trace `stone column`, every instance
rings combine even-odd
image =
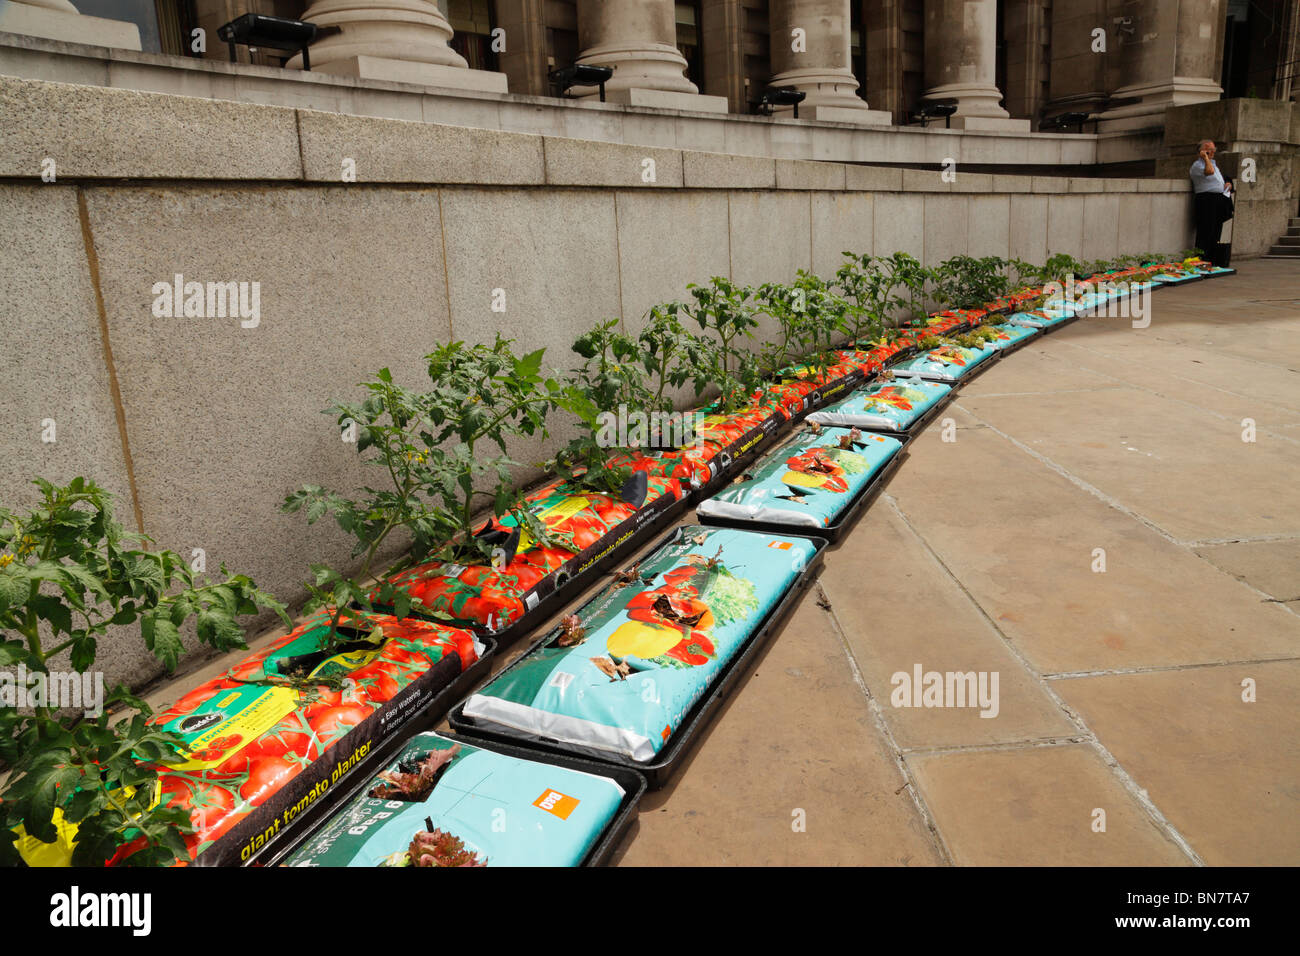
[[[69,0],[0,0],[0,31],[75,43],[135,50],[142,50],[138,26],[132,23],[82,15]]]
[[[1112,69],[1111,107],[1101,114],[1101,131],[1162,126],[1166,108],[1220,99],[1223,91],[1218,81],[1227,13],[1227,0],[1169,0],[1156,4],[1125,0],[1114,0],[1107,26],[1116,66]]]
[[[1000,104],[1002,96],[996,85],[997,0],[925,0],[924,11],[925,101],[954,101],[958,110],[950,122],[953,127],[970,129],[1029,130],[1029,120],[1013,120]]]
[[[850,54],[850,0],[772,0],[769,9],[772,77],[771,86],[792,86],[805,92],[806,96],[799,108],[801,118],[886,126],[893,119],[888,112],[869,110],[867,102],[856,95],[859,82],[852,72]]]
[[[550,91],[548,77],[546,25],[544,15],[545,0],[496,0],[494,22],[505,31],[505,49],[498,55],[501,68],[508,78],[511,92],[533,95],[548,95]]]
[[[867,75],[866,84],[873,106],[890,111],[895,123],[905,126],[908,122],[908,105],[903,87],[905,50],[904,43],[904,0],[855,0],[863,5],[862,21],[863,25]]]
[[[741,0],[702,0],[700,7],[700,38],[705,92],[711,95],[726,96],[731,113],[748,113],[746,96],[743,39],[744,10]]]
[[[697,86],[685,77],[686,61],[677,49],[674,4],[671,0],[577,0],[580,55],[576,63],[613,67],[614,74],[606,85],[607,100],[624,104],[721,112],[727,112],[726,97],[699,96]],[[572,93],[595,96],[596,88],[577,88]]]
[[[1068,4],[1054,4],[1051,10],[1049,96],[1045,111],[1049,116],[1069,112],[1091,113],[1105,107],[1108,95],[1106,65],[1113,52],[1112,44],[1117,42],[1106,14],[1107,0],[1076,0]],[[1105,50],[1101,49],[1099,39],[1093,35],[1098,28],[1107,31]]]
[[[453,34],[452,28],[433,0],[315,0],[302,18],[323,27],[337,27],[339,32],[322,37],[311,45],[311,66],[314,71],[427,86],[500,92],[507,92],[506,74],[467,69],[466,61],[447,45]],[[302,67],[301,57],[294,57],[287,66]]]

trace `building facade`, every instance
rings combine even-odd
[[[1095,132],[1162,126],[1164,109],[1232,96],[1290,101],[1297,64],[1297,4],[1291,0],[740,0],[149,0],[4,0],[0,30],[182,56],[225,59],[229,53],[215,35],[221,25],[246,12],[311,21],[320,29],[311,51],[312,70],[361,78],[539,96],[557,95],[549,71],[581,62],[615,68],[607,90],[614,102],[740,114],[760,113],[765,89],[792,86],[807,93],[800,110],[809,118],[867,125],[916,123],[923,107],[943,102],[957,107],[947,125],[976,129],[1055,129],[1062,114],[1085,114]],[[236,55],[245,62],[301,68],[301,58],[241,47]]]

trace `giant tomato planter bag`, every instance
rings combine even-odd
[[[428,732],[413,737],[397,759],[363,792],[341,807],[324,825],[286,859],[286,865],[304,867],[511,866],[575,866],[581,863],[620,807],[625,790],[610,778],[482,749]]]
[[[356,627],[340,628],[340,636],[356,638],[322,651],[330,615],[322,610],[264,649],[245,658],[223,676],[204,683],[150,720],[184,738],[190,751],[184,763],[158,766],[157,803],[188,811],[194,832],[184,840],[194,862],[205,865],[239,865],[293,829],[295,821],[479,659],[481,646],[470,632],[413,619],[354,612]],[[61,847],[26,839],[18,844],[33,865],[68,865],[76,837],[75,826],[61,823]],[[110,863],[121,863],[141,844],[128,842]]]
[[[1042,329],[1032,326],[1016,325],[1008,322],[1000,325],[986,326],[994,331],[997,337],[988,343],[1000,351],[1008,350],[1020,345],[1036,335],[1041,334]]]
[[[633,582],[611,584],[550,636],[467,700],[460,715],[487,733],[544,738],[576,752],[648,762],[663,748],[688,713],[815,556],[812,541],[737,530],[688,526],[641,562]]]
[[[870,481],[899,451],[903,444],[895,438],[846,429],[824,428],[819,435],[805,430],[777,448],[740,479],[697,505],[697,514],[702,518],[716,518],[787,525],[793,528],[822,529],[834,524]]]
[[[973,369],[997,355],[999,351],[986,343],[981,349],[975,349],[954,345],[940,345],[893,367],[892,371],[899,378],[919,378],[932,381],[955,382],[969,374]]]
[[[861,389],[845,400],[808,415],[809,422],[838,427],[904,432],[952,392],[952,385],[915,379],[876,382]]]

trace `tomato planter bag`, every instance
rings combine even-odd
[[[902,443],[895,438],[848,429],[819,428],[820,434],[810,430],[803,431],[774,450],[738,480],[697,505],[697,514],[701,517],[777,524],[816,530],[834,525],[857,495],[901,449]]]
[[[975,349],[954,345],[941,345],[893,367],[894,374],[900,378],[919,378],[932,381],[954,382],[969,374],[974,368],[997,355],[999,351],[986,343],[981,349]]]
[[[991,329],[996,333],[997,337],[988,343],[1000,351],[1006,351],[1022,344],[1027,340],[1041,333],[1042,329],[1032,326],[1016,325],[1008,322],[1000,325],[985,327]]]
[[[574,752],[641,762],[651,761],[665,746],[688,713],[815,557],[815,545],[807,539],[688,525],[639,564],[632,581],[612,583],[530,651],[466,701],[459,716],[478,730],[523,740],[541,738]]]
[[[399,756],[367,789],[345,804],[284,862],[290,867],[509,866],[579,866],[617,812],[626,791],[610,778],[483,749],[431,733],[414,736]]]
[[[952,388],[950,384],[914,379],[876,382],[859,390],[845,400],[809,415],[807,421],[824,425],[848,428],[854,427],[881,431],[904,432],[950,395]]]
[[[189,810],[194,833],[185,838],[193,862],[202,865],[239,865],[290,830],[301,815],[479,659],[482,648],[471,633],[416,620],[353,611],[350,626],[339,626],[340,643],[322,650],[330,618],[324,610],[219,677],[200,685],[151,720],[187,740],[189,760],[159,767],[157,802]],[[34,865],[68,865],[77,828],[62,822],[63,846],[30,845]],[[138,845],[127,842],[110,864],[124,861]]]
[[[528,507],[558,540],[550,546],[535,542],[521,529],[497,565],[466,565],[434,560],[394,575],[393,583],[432,610],[449,615],[453,622],[499,633],[514,624],[574,576],[583,573],[666,515],[684,496],[678,478],[646,474],[645,498],[638,502],[596,492],[573,492],[561,480],[554,481],[527,496]],[[496,524],[510,534],[516,531],[515,521],[507,517]]]
[[[1075,308],[1071,305],[1067,306],[1059,299],[1056,304],[1038,309],[1017,313],[1008,318],[1007,325],[1022,326],[1038,329],[1045,329],[1066,323],[1075,316]]]

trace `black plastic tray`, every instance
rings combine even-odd
[[[785,535],[792,534],[809,537],[822,538],[829,542],[836,542],[854,522],[861,512],[877,496],[908,454],[912,435],[905,433],[870,432],[897,439],[902,446],[855,494],[840,513],[836,521],[822,528],[812,528],[769,521],[749,521],[744,519],[700,514],[696,511],[696,519],[703,525]],[[844,426],[824,426],[840,428]]]
[[[519,746],[522,753],[559,754],[594,762],[602,767],[617,767],[643,774],[651,790],[659,790],[674,773],[679,763],[722,703],[772,637],[773,633],[810,585],[823,564],[823,553],[828,544],[825,538],[793,533],[783,529],[779,533],[784,537],[805,539],[813,543],[815,550],[812,558],[734,657],[719,673],[713,683],[687,714],[653,762],[642,763],[610,754],[598,754],[580,751],[559,742],[527,733],[499,727],[482,727],[463,715],[464,701],[457,705],[449,715],[450,726],[470,743],[477,745],[478,739]],[[550,630],[525,651],[520,660],[550,641],[555,633]],[[666,537],[656,548],[670,542]],[[500,672],[506,673],[516,662]]]
[[[479,637],[484,649],[478,660],[444,688],[434,695],[430,702],[409,718],[363,760],[353,767],[346,776],[347,783],[340,787],[332,787],[319,799],[307,807],[294,821],[292,833],[299,834],[290,841],[272,841],[251,856],[244,866],[276,866],[313,833],[318,824],[370,782],[378,772],[386,766],[414,734],[430,729],[443,717],[454,704],[468,693],[489,673],[498,650],[498,643],[491,637]]]

